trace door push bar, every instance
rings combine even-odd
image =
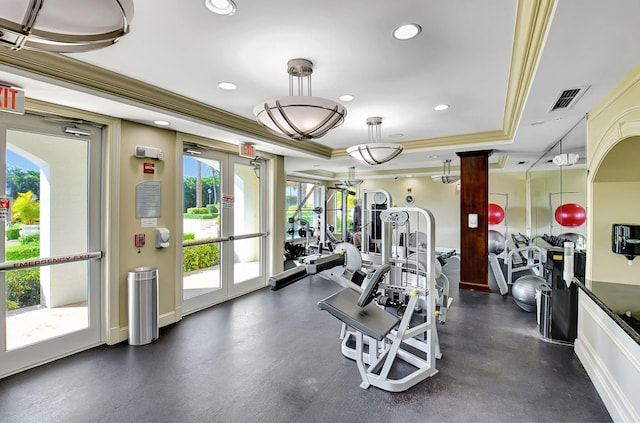
[[[238,240],[254,238],[265,237],[270,234],[267,232],[257,232],[259,233],[254,233],[239,235],[233,235],[226,237],[211,238],[199,239],[201,240],[184,241],[182,244],[183,247],[187,247],[194,246],[210,244]]]
[[[96,251],[98,252],[80,253],[69,255],[30,259],[18,261],[0,263],[0,271],[7,271],[19,269],[39,267],[74,262],[85,261],[95,259],[99,259],[103,257],[103,251]]]

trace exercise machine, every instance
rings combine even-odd
[[[347,228],[347,196],[355,193],[345,188],[314,185],[306,194],[288,219],[289,227],[287,231],[289,239],[285,245],[285,250],[289,256],[293,256],[292,251],[299,253],[299,249],[294,245],[300,245],[302,239],[304,246],[304,254],[295,255],[295,258],[326,250],[331,251],[337,243],[345,241],[350,237]],[[312,195],[314,198],[314,202],[317,206],[311,210],[311,217],[302,218],[302,208]],[[334,220],[340,221],[340,228],[336,228],[328,223],[336,215],[340,216]],[[331,207],[332,204],[339,204],[339,207]]]
[[[276,291],[290,285],[311,275],[317,275],[326,279],[329,279],[343,286],[350,287],[358,289],[364,278],[363,263],[360,253],[354,245],[346,242],[342,242],[335,245],[332,252],[326,255],[320,254],[314,254],[299,258],[300,265],[270,277],[268,282],[272,290]]]
[[[404,391],[438,372],[434,363],[441,356],[436,325],[436,260],[433,248],[435,236],[433,215],[427,210],[414,207],[394,207],[381,211],[380,216],[384,233],[389,234],[386,250],[395,253],[381,256],[382,262],[373,273],[368,273],[359,290],[349,286],[319,302],[319,308],[328,312],[343,323],[341,334],[342,353],[347,357],[355,360],[362,380],[360,386],[365,389],[372,385],[390,392]],[[413,230],[426,233],[427,241],[410,255],[407,242]]]

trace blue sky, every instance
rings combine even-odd
[[[7,150],[6,153],[6,167],[15,167],[20,168],[26,170],[39,170],[39,167],[27,159],[22,156]]]
[[[24,157],[9,150],[6,150],[6,163],[7,167],[15,167],[27,170],[39,170],[39,167]],[[185,156],[184,165],[184,175],[195,177],[196,175],[196,160],[190,157]],[[211,176],[210,171],[207,165],[203,165],[203,177]]]
[[[185,177],[196,177],[197,170],[197,166],[196,164],[197,160],[190,156],[185,155],[183,162],[183,172]],[[208,177],[212,176],[211,167],[205,163],[202,163],[202,177]]]

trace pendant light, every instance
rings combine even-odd
[[[345,187],[354,188],[356,188],[363,183],[363,179],[356,179],[355,174],[355,168],[356,167],[352,166],[348,168],[348,179],[343,181],[342,182]]]
[[[60,53],[82,52],[110,46],[129,32],[129,24],[133,16],[134,8],[132,0],[86,0],[82,1],[40,0],[16,0],[4,2],[0,11],[0,44],[15,50],[28,49]]]
[[[289,87],[289,96],[276,98],[267,100],[255,106],[253,111],[258,122],[276,134],[297,140],[308,140],[322,137],[330,130],[342,124],[347,112],[341,104],[327,99],[311,96],[311,75],[313,71],[313,65],[311,61],[299,58],[288,61]],[[294,95],[294,86],[297,90],[297,95]],[[306,96],[304,94],[306,84]]]
[[[456,182],[460,179],[459,175],[452,175],[450,169],[451,163],[451,159],[446,159],[448,160],[443,160],[443,174],[439,175],[432,175],[432,181],[439,182],[447,184]]]
[[[378,165],[389,161],[396,157],[404,150],[402,144],[386,143],[380,142],[381,136],[381,131],[380,126],[382,121],[382,117],[369,117],[366,121],[368,128],[369,143],[357,145],[350,147],[346,150],[351,157],[363,163],[371,165]]]

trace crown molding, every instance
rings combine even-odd
[[[321,144],[307,142],[303,143],[274,135],[256,122],[172,92],[72,58],[58,54],[27,50],[15,51],[0,47],[0,63],[26,72],[30,74],[54,79],[81,89],[86,92],[103,97],[114,97],[130,104],[153,107],[170,112],[176,115],[195,119],[210,125],[267,141],[279,146],[309,153],[321,157],[330,158],[332,149]]]
[[[516,15],[513,45],[503,125],[503,130],[509,140],[513,138],[519,123],[526,100],[528,96],[555,10],[557,0],[519,0]]]

